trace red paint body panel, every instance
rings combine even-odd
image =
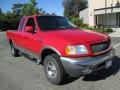
[[[21,33],[20,30],[20,25],[18,31],[18,32],[11,31],[7,31],[7,35],[8,39],[10,39],[17,45],[23,48],[33,52],[36,54],[40,54],[41,50],[45,47],[49,46],[52,47],[58,51],[61,55],[61,56],[72,57],[89,56],[93,56],[94,54],[92,53],[90,45],[93,44],[101,42],[106,41],[109,39],[110,39],[108,35],[102,34],[100,33],[87,30],[73,29],[57,30],[58,31],[53,30],[45,32],[41,31],[37,24],[36,20],[36,16],[27,16],[29,17],[24,17],[25,19],[25,24],[26,24],[27,19],[33,17],[35,22],[37,33],[34,34],[25,32],[25,25],[23,27],[24,27]],[[65,48],[69,45],[85,45],[87,48],[89,52],[87,55],[80,55],[68,56],[65,51],[66,51]],[[100,53],[98,54],[103,54],[104,52]]]

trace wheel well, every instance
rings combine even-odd
[[[42,63],[43,63],[46,56],[52,54],[57,54],[58,55],[54,50],[48,49],[46,49],[42,52],[41,57]]]

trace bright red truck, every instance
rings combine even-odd
[[[41,16],[37,15],[39,16],[27,16],[23,18],[22,19],[18,28],[18,31],[7,31],[7,37],[11,47],[11,51],[13,55],[14,56],[18,56],[23,55],[28,57],[33,60],[37,63],[39,64],[41,63],[44,67],[44,69],[47,79],[54,84],[60,84],[66,75],[75,76],[79,76],[93,73],[94,72],[103,68],[107,68],[111,66],[112,62],[112,58],[114,55],[114,51],[112,47],[111,46],[111,41],[109,36],[104,34],[87,30],[83,30],[78,28],[67,20],[66,18],[59,16]]]

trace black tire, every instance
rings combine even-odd
[[[44,60],[44,71],[46,76],[48,80],[49,81],[54,84],[57,85],[61,84],[62,82],[62,81],[66,75],[66,72],[65,72],[62,64],[58,55],[56,54],[52,54],[47,56],[46,57]],[[57,72],[58,73],[54,75],[54,78],[49,75],[48,65],[51,63],[54,64],[56,69],[56,71],[54,69],[54,73]]]
[[[15,57],[19,57],[20,56],[19,51],[19,50],[15,48],[13,43],[10,44],[11,48],[11,51],[13,56]]]

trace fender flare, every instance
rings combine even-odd
[[[59,55],[60,57],[61,55],[61,53],[55,48],[51,46],[46,46],[42,48],[42,51],[41,49],[39,56],[40,54],[40,59],[42,59],[42,54],[44,50],[48,49],[53,51]]]

